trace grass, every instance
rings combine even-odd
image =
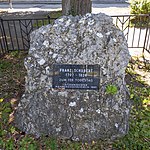
[[[0,149],[11,150],[113,150],[148,150],[150,145],[150,87],[144,81],[136,72],[141,62],[137,60],[131,61],[127,69],[126,74],[127,72],[126,79],[130,92],[130,96],[132,104],[133,104],[130,119],[130,129],[128,134],[124,137],[113,142],[98,141],[90,143],[73,142],[69,140],[62,140],[62,139],[44,136],[39,138],[38,139],[31,135],[27,135],[16,128],[13,123],[14,118],[13,114],[16,108],[18,101],[23,93],[24,91],[24,78],[26,74],[25,68],[23,66],[23,61],[27,54],[24,52],[20,52],[16,51],[7,55],[0,60]],[[143,67],[142,70],[146,71]]]
[[[22,86],[24,86],[24,78],[25,74],[23,60],[26,55],[26,53],[20,53],[17,51],[15,51],[11,53],[10,54],[5,56],[4,58],[0,60],[0,92],[1,98],[6,98],[13,97],[19,94],[18,91],[23,92],[19,89],[22,89]],[[19,69],[22,68],[22,70]]]
[[[124,137],[115,142],[114,145],[115,146],[120,149],[131,150],[146,150],[150,148],[150,86],[146,84],[146,83],[140,75],[136,73],[136,70],[139,70],[139,67],[140,66],[142,65],[139,59],[135,59],[137,60],[132,60],[129,65],[126,71],[127,75],[126,76],[128,84],[128,87],[130,91],[130,97],[132,104],[132,108],[130,118],[129,127],[130,125],[129,133]],[[140,69],[142,72],[143,70],[148,72],[147,75],[150,75],[150,71],[143,67],[144,68]],[[134,61],[134,65],[133,63]]]

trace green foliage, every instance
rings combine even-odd
[[[136,73],[137,68],[142,65],[140,61],[138,60],[132,60],[132,63],[130,63],[126,71],[128,76],[130,76],[130,81],[128,87],[130,91],[130,97],[132,105],[132,108],[130,114],[129,127],[129,131],[127,135],[124,138],[120,139],[113,144],[115,148],[119,149],[128,150],[145,150],[149,149],[150,145],[149,142],[150,144],[150,87],[143,82],[143,80],[140,75]],[[145,70],[144,67],[143,70]]]
[[[57,150],[57,140],[54,138],[46,137],[42,137],[42,140],[41,140],[43,144],[44,146],[45,144],[45,149],[47,150],[51,149],[49,150]]]
[[[37,20],[33,25],[33,27],[38,28],[45,25],[49,25],[48,24],[53,22],[52,19],[49,23],[49,20],[45,19],[47,20]]]
[[[133,14],[139,15],[142,14],[149,14],[150,12],[150,0],[130,0],[130,9],[131,9],[130,13]],[[132,17],[131,20],[131,26],[140,27],[147,27],[145,26],[150,25],[150,17],[148,16],[135,16],[137,17]]]
[[[15,58],[19,57],[19,55],[20,51],[19,51],[15,50],[17,51],[12,51],[10,54],[11,57],[17,57]]]
[[[12,63],[11,62],[3,61],[5,60],[0,60],[0,71],[2,72],[4,70],[12,67]]]
[[[23,138],[22,139],[19,143],[19,150],[37,150],[38,149],[38,145],[37,141],[33,138],[29,136],[26,136]]]
[[[2,124],[4,125],[8,122],[9,116],[9,115],[12,111],[11,106],[9,102],[0,102],[1,106],[0,104],[0,117],[1,121],[2,121],[0,125]],[[0,134],[1,136],[1,132],[0,130]],[[2,126],[0,126],[0,127],[1,127]]]
[[[10,128],[9,121],[9,116],[12,111],[11,104],[9,102],[5,102],[4,99],[1,98],[0,101],[0,121],[1,119],[0,126],[0,148],[2,148],[8,150],[12,150],[16,149],[14,147],[14,139],[10,137],[11,138],[7,138],[9,134],[9,126]]]
[[[150,0],[130,0],[130,2],[131,14],[149,14],[150,12]]]
[[[6,140],[4,145],[6,146],[4,146],[6,150],[15,150],[14,141],[11,137],[10,139]]]
[[[124,138],[120,139],[113,144],[115,148],[119,149],[132,150],[148,150],[150,146],[150,88],[146,87],[136,87],[132,85],[129,86],[130,92],[130,96],[132,104],[131,116],[130,117],[129,131],[127,135]]]
[[[14,51],[3,57],[5,58],[0,59],[0,96],[5,99],[6,97],[7,99],[13,97],[16,93],[21,92],[19,90],[21,87],[24,82],[25,74],[26,74],[26,70],[24,68],[24,62],[23,60],[27,53],[27,52]]]
[[[116,86],[114,85],[110,85],[112,84],[106,86],[106,93],[108,94],[115,95],[116,94],[118,90]]]

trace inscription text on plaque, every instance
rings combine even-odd
[[[99,79],[100,69],[99,65],[81,65],[63,64],[54,64],[53,67],[53,79],[52,86],[53,88],[74,89],[81,89],[98,90],[99,88]]]

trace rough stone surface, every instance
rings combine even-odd
[[[126,134],[128,130],[128,122],[130,107],[128,92],[124,79],[125,75],[125,70],[129,61],[130,56],[128,51],[126,39],[121,31],[112,24],[112,19],[104,14],[96,14],[98,15],[88,14],[82,17],[78,16],[74,17],[70,16],[65,16],[55,21],[54,25],[48,25],[42,27],[31,34],[31,44],[28,57],[25,60],[25,66],[27,70],[26,87],[25,92],[21,99],[15,114],[15,118],[16,126],[26,133],[37,135],[35,136],[48,135],[78,141],[87,141],[103,139],[109,139],[113,140]],[[100,64],[100,86],[99,91],[93,90],[61,89],[52,89],[53,64],[85,64],[89,65]],[[113,94],[108,94],[106,91],[106,87],[111,84],[117,87],[117,93]]]

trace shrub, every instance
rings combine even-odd
[[[137,15],[144,14],[150,14],[150,0],[130,0],[130,13],[133,14]],[[145,26],[150,25],[150,16],[146,15],[148,16],[136,16],[131,19],[131,26],[140,27],[147,27]]]
[[[130,0],[130,10],[131,8],[130,13],[133,14],[149,14],[150,12],[150,0]]]

